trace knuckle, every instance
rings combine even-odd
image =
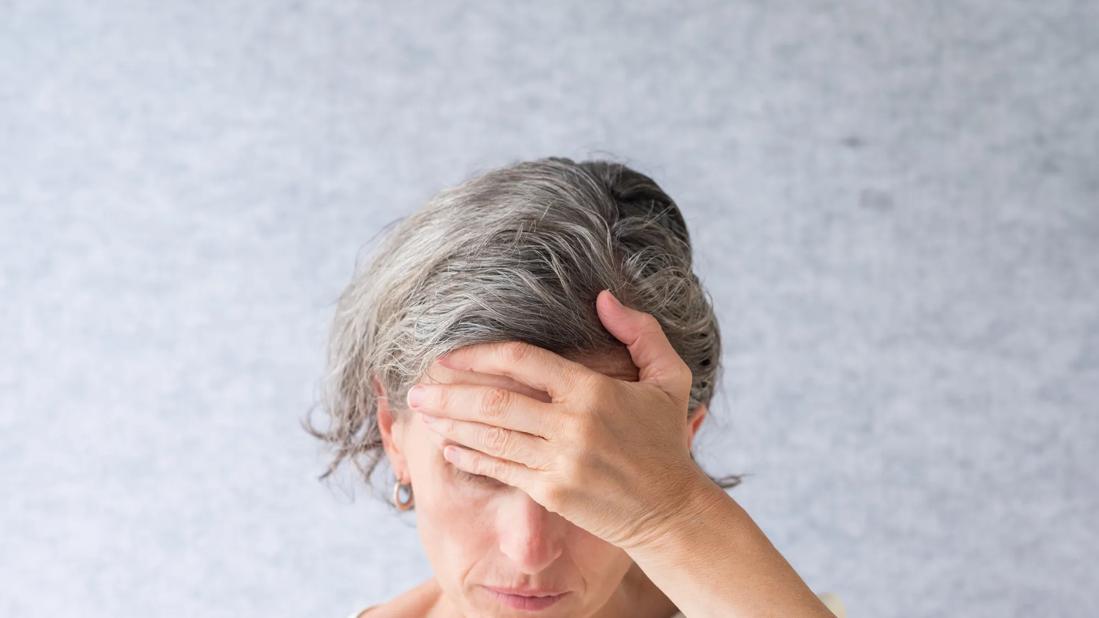
[[[559,484],[548,484],[542,486],[539,491],[539,501],[549,506],[558,506],[564,503],[565,491]]]
[[[469,472],[473,474],[482,474],[484,466],[483,458],[480,455],[475,449],[466,449],[470,452],[463,452],[463,467]]]
[[[684,361],[680,358],[680,372],[684,380],[688,383],[693,383],[694,374],[689,365]]]
[[[563,415],[562,423],[570,438],[570,443],[582,447],[588,445],[595,432],[592,425],[595,414],[572,414],[568,415]]]
[[[582,452],[572,454],[568,457],[564,457],[559,465],[560,472],[566,484],[577,483],[580,481],[580,475],[583,471],[585,462]]]
[[[562,413],[557,415],[557,425],[561,434],[568,437],[569,443],[575,443],[577,437],[582,436],[586,430],[584,416],[579,414]]]
[[[578,448],[564,451],[557,456],[557,460],[554,465],[554,469],[558,478],[556,485],[567,487],[580,485],[584,480],[585,466],[590,464],[586,457],[584,448]]]
[[[509,341],[501,345],[501,355],[506,362],[513,363],[520,363],[527,359],[531,351],[530,346],[524,342],[518,341]]]
[[[584,392],[588,393],[588,397],[584,403],[586,408],[593,411],[605,402],[611,401],[613,384],[604,376],[600,374],[593,374],[585,377]]]
[[[482,469],[480,473],[497,479],[502,478],[504,472],[503,467],[498,460],[490,458],[483,458]]]
[[[487,430],[484,435],[484,441],[485,445],[488,449],[496,452],[505,451],[509,443],[508,432],[502,428],[496,427],[492,427]]]
[[[572,386],[574,390],[593,391],[601,386],[603,375],[597,372],[591,371],[589,372],[577,372],[572,375]]]
[[[501,387],[495,387],[486,391],[481,402],[481,411],[482,416],[492,419],[502,417],[511,399],[511,391]]]

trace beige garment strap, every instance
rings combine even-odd
[[[825,593],[818,594],[818,597],[837,618],[846,618],[846,613],[845,608],[839,597],[832,593],[825,592]]]

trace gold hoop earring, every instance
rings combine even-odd
[[[414,508],[414,497],[411,483],[403,484],[398,480],[394,486],[392,500],[397,509],[401,511],[406,511]],[[400,493],[402,488],[406,488],[407,496],[407,500],[401,500]]]

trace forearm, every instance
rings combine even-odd
[[[761,617],[766,616],[835,618],[832,614],[775,548],[743,508],[699,470],[699,480],[692,485],[682,509],[649,542],[626,550],[645,574],[689,618]]]

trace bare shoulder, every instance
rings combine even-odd
[[[426,615],[428,611],[437,601],[441,590],[433,578],[417,586],[404,592],[384,603],[367,608],[356,614],[356,618],[396,618],[415,615],[419,616]]]

